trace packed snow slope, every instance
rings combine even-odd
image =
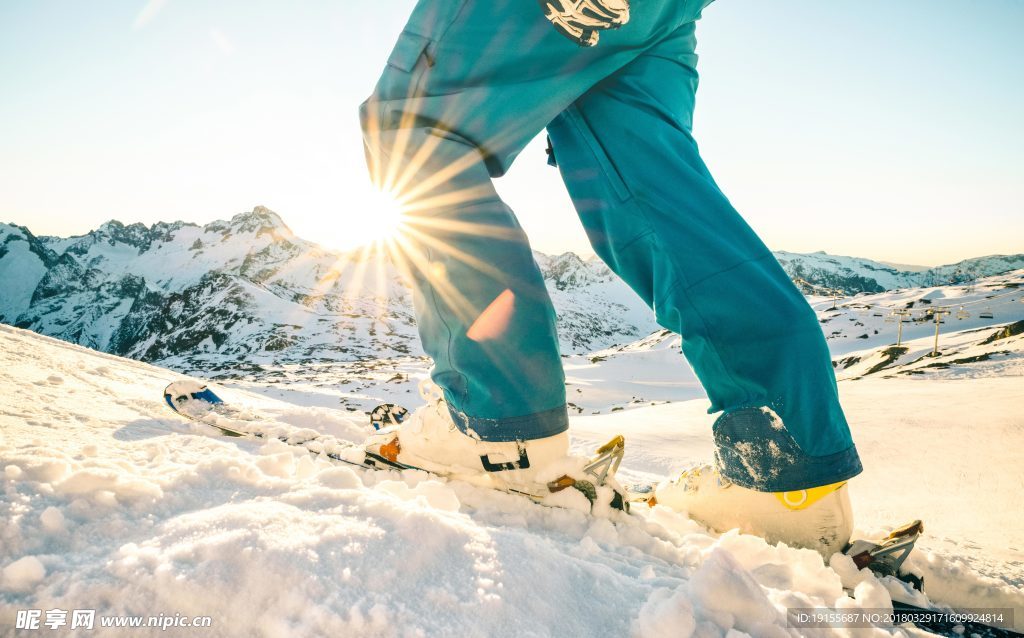
[[[805,630],[787,627],[787,607],[886,608],[893,597],[964,607],[1013,607],[1024,629],[1019,453],[1024,443],[1020,377],[931,380],[900,378],[843,382],[843,392],[868,473],[855,481],[854,502],[863,532],[922,516],[932,543],[910,557],[912,568],[924,576],[928,598],[911,595],[901,583],[859,572],[841,555],[826,566],[819,555],[732,533],[714,535],[681,514],[660,506],[629,516],[616,512],[596,517],[578,510],[543,507],[519,498],[413,472],[379,472],[339,466],[280,444],[214,437],[161,405],[161,390],[177,373],[0,325],[0,633],[11,633],[17,609],[96,609],[98,614],[212,616],[212,635],[271,636],[670,636],[925,635],[914,629]],[[711,441],[702,399],[573,418],[575,444],[587,448],[620,430],[628,436],[625,476],[653,476],[706,457]],[[225,399],[257,410],[281,422],[357,441],[366,433],[365,415],[288,403],[240,390],[223,389]]]

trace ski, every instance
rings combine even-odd
[[[895,578],[922,592],[924,584],[922,578],[903,568],[904,562],[923,533],[924,527],[921,520],[915,520],[896,528],[886,537],[877,541],[853,540],[843,552],[850,556],[858,569],[868,568],[879,578],[890,577]],[[926,608],[902,601],[892,600],[894,626],[909,625],[948,637],[975,636],[982,638],[1010,638],[1023,635],[1006,628],[976,621],[976,614],[961,613],[953,609]],[[1004,616],[1000,621],[1007,624],[1012,622],[1012,618]],[[1000,613],[989,614],[999,621]]]
[[[844,549],[844,553],[850,556],[858,569],[868,568],[879,578],[890,577],[898,579],[920,592],[924,591],[923,578],[903,568],[903,564],[924,532],[924,526],[921,520],[915,520],[893,529],[885,538],[875,541],[860,539],[854,540]],[[975,636],[982,638],[1010,638],[1023,635],[1006,628],[978,621],[975,614],[961,613],[953,609],[927,608],[897,600],[892,600],[894,625],[899,626],[912,623],[915,627],[948,637]],[[1005,616],[999,619],[999,613],[993,613],[996,622],[1007,624],[1012,623],[1012,617]]]
[[[917,628],[951,638],[960,638],[964,636],[983,638],[1020,638],[1024,635],[1007,628],[972,620],[977,614],[960,613],[955,610],[929,609],[901,602],[893,601],[893,614],[897,621],[896,626],[911,624]],[[1002,616],[1002,623],[1010,623],[1011,617],[1002,615],[998,610],[987,615],[998,617]]]
[[[205,384],[191,380],[171,382],[164,388],[163,399],[170,409],[189,420],[209,426],[226,436],[267,440],[274,439],[336,462],[371,469],[411,470],[428,471],[367,450],[362,445],[321,434],[307,436],[291,427],[248,413],[225,402]],[[624,454],[625,439],[620,435],[599,448],[584,469],[587,478],[562,478],[547,485],[548,493],[556,493],[569,488],[578,490],[594,505],[598,497],[598,487],[604,486],[615,475]],[[371,411],[371,426],[378,431],[399,425],[408,414],[408,410],[393,404],[383,404]],[[543,505],[550,505],[546,500],[546,495],[508,487],[495,487],[501,491],[526,497]],[[629,511],[630,501],[616,490],[608,505],[613,509]]]

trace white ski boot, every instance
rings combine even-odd
[[[782,542],[790,546],[814,549],[828,560],[834,552],[841,552],[849,541],[853,525],[853,519],[846,481],[790,492],[761,492],[738,486],[722,476],[709,463],[684,471],[678,478],[661,483],[656,489],[652,504],[660,504],[688,514],[691,518],[720,533],[737,527],[743,533],[760,536],[770,543]]]
[[[609,484],[615,493],[610,504],[620,510],[627,507],[613,478],[623,454],[624,444],[620,436],[599,450],[597,456],[591,459],[569,455],[569,436],[566,432],[540,439],[503,442],[484,441],[460,430],[453,420],[439,387],[429,380],[420,383],[420,393],[428,402],[398,423],[380,430],[369,438],[365,447],[366,451],[400,467],[421,469],[437,475],[458,479],[485,487],[524,494],[540,501],[568,487],[578,488],[594,504],[599,488]]]

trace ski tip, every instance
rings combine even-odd
[[[900,526],[890,532],[890,533],[885,540],[900,538],[908,536],[914,536],[922,534],[924,530],[923,522],[919,519],[915,519],[915,520]]]
[[[616,436],[605,444],[598,448],[597,454],[605,454],[624,447],[625,443],[624,435],[616,435]]]
[[[374,430],[378,431],[386,427],[402,423],[408,415],[408,410],[401,406],[390,403],[377,405],[370,413],[370,423]]]
[[[209,404],[216,404],[223,403],[222,399],[218,396],[203,383],[190,379],[171,382],[163,390],[163,397],[165,401],[172,410],[180,414],[181,407],[193,401],[202,401]]]

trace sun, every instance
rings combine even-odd
[[[343,251],[381,248],[391,245],[398,237],[406,221],[405,211],[401,202],[390,192],[370,187],[357,193],[350,193],[343,209],[333,215],[319,219],[317,232],[311,239],[330,248]]]
[[[362,201],[362,212],[353,229],[353,238],[359,241],[360,245],[379,243],[387,243],[395,239],[404,223],[405,218],[403,206],[395,195],[387,191],[372,188]]]

